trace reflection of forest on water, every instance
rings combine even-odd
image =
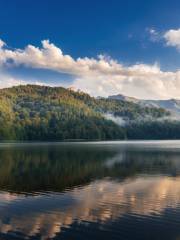
[[[0,145],[0,238],[5,239],[76,239],[80,240],[103,239],[144,239],[178,239],[179,234],[180,194],[180,150],[171,148],[148,147],[144,145],[112,144],[82,144],[64,143],[44,144],[35,143],[31,144],[8,144]]]
[[[171,176],[178,176],[180,172],[180,152],[168,150],[164,151],[156,149],[147,150],[107,145],[60,144],[50,145],[46,144],[44,145],[20,146],[13,145],[9,147],[0,148],[0,188],[3,190],[8,190],[18,192],[49,191],[61,191],[77,185],[83,185],[89,183],[93,180],[101,179],[107,177],[121,181],[125,179],[125,178],[134,177],[141,174],[165,174]]]

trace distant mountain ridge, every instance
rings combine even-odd
[[[139,106],[148,107],[163,108],[169,111],[174,115],[180,115],[180,100],[176,99],[158,100],[148,100],[140,99],[123,95],[121,94],[117,94],[119,95],[113,95],[108,97],[108,99],[112,99],[116,100],[132,102],[141,105]]]
[[[127,101],[137,103],[139,102],[139,99],[132,97],[126,96],[122,94],[117,94],[119,95],[114,95],[108,96],[108,99],[119,100],[123,101]]]

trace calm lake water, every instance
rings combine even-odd
[[[0,239],[51,239],[82,240],[113,239],[133,240],[155,239],[180,240],[180,141],[144,141],[140,142],[119,142],[65,143],[0,143]]]

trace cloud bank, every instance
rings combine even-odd
[[[74,76],[73,86],[95,96],[106,96],[119,93],[124,93],[122,94],[148,99],[146,98],[164,99],[173,97],[180,98],[180,70],[173,72],[169,71],[169,72],[162,71],[157,63],[152,65],[142,64],[137,64],[129,66],[126,66],[111,58],[101,55],[96,58],[89,58],[87,57],[74,59],[72,56],[64,54],[62,50],[47,40],[42,41],[42,47],[36,47],[32,45],[28,45],[23,49],[11,49],[0,39],[0,67],[3,68],[23,66],[28,68],[47,69],[62,73],[65,73]],[[166,33],[167,44],[173,43],[173,41],[177,43],[177,37],[171,38],[170,36],[173,32]],[[0,82],[0,87],[3,87],[1,81]],[[2,81],[6,83],[6,80]]]

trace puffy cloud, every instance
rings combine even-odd
[[[170,72],[162,71],[156,63],[152,65],[142,64],[137,64],[129,66],[126,66],[108,57],[100,55],[96,58],[89,58],[87,57],[74,59],[72,56],[63,54],[62,50],[47,40],[43,40],[41,48],[30,45],[27,46],[23,49],[8,49],[3,41],[0,42],[0,63],[1,67],[6,66],[19,66],[23,65],[30,68],[49,69],[62,73],[66,73],[74,76],[74,81],[72,85],[95,96],[99,95],[104,96],[120,93],[136,97],[146,98],[168,98],[173,97],[180,98],[180,71]]]
[[[164,39],[165,39],[168,46],[172,46],[178,48],[176,49],[180,50],[180,29],[175,30],[173,29],[169,30],[164,34]]]
[[[76,87],[93,94],[105,96],[109,94],[110,95],[117,93],[122,93],[126,95],[148,99],[149,98],[154,98],[158,99],[160,98],[164,99],[174,97],[180,97],[179,91],[180,87],[180,71],[174,72],[164,72],[156,65],[151,66],[140,64],[125,68],[124,68],[122,73],[111,76],[98,74],[95,78],[89,77],[76,79],[75,84]]]

